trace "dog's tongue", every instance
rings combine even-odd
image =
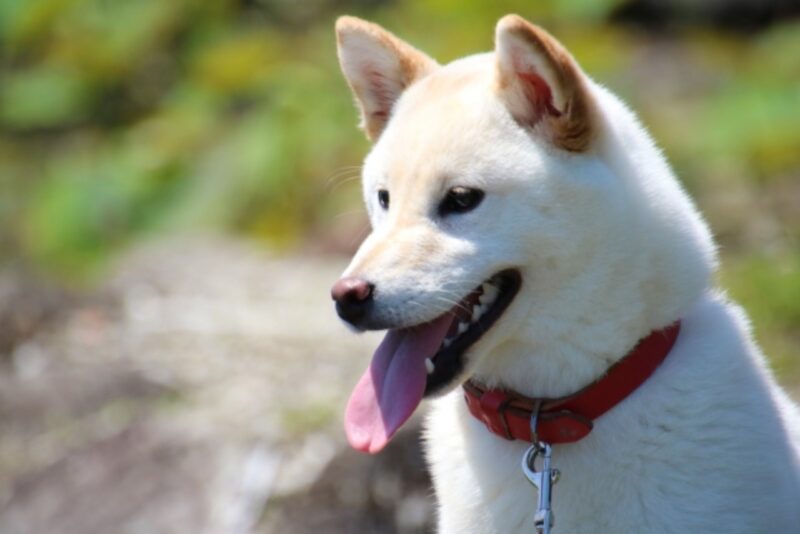
[[[454,317],[448,313],[432,322],[406,329],[389,331],[374,354],[370,365],[356,386],[349,400],[345,415],[345,427],[349,443],[354,448],[364,452],[377,453],[384,447],[402,425],[411,415],[421,401],[425,388],[427,374],[425,360],[436,353],[449,329]]]

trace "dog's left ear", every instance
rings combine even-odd
[[[589,147],[594,134],[592,101],[586,86],[586,78],[573,58],[559,42],[544,30],[515,15],[507,15],[498,22],[496,29],[497,90],[516,120],[524,126],[540,128],[556,145],[566,150],[576,152],[584,151]]]
[[[406,88],[438,67],[437,63],[428,56],[395,36],[378,25],[355,17],[343,16],[336,21],[336,30],[339,58],[342,70],[352,90],[361,113],[361,126],[371,141],[376,141],[388,122],[395,102]]]

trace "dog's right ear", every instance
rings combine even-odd
[[[372,142],[376,141],[388,122],[395,102],[406,88],[438,67],[437,63],[428,56],[395,36],[378,25],[350,16],[343,16],[336,21],[336,29],[338,52],[341,68],[352,90],[361,113],[361,127]]]

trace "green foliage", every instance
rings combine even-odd
[[[277,244],[291,245],[314,224],[325,178],[346,163],[356,160],[364,145],[355,129],[350,97],[340,79],[331,37],[332,17],[323,24],[291,26],[288,11],[273,3],[247,8],[231,2],[136,0],[5,2],[0,10],[0,42],[6,52],[0,65],[4,83],[0,87],[0,145],[2,182],[15,202],[0,202],[1,239],[7,256],[20,255],[57,273],[81,274],[130,241],[156,231],[223,229],[247,232]],[[304,16],[325,17],[330,3],[320,2]]]
[[[738,38],[719,36],[701,36],[688,41],[690,52],[708,78],[702,92],[671,102],[669,108],[654,112],[668,127],[665,131],[664,141],[688,160],[694,174],[703,175],[721,167],[740,167],[741,172],[753,178],[760,179],[796,171],[800,165],[800,133],[797,127],[800,119],[800,24],[794,23],[777,27],[745,44]],[[685,123],[691,117],[693,128],[687,129]]]
[[[91,88],[80,75],[72,70],[61,67],[36,66],[29,69],[17,72],[6,78],[0,93],[0,121],[12,128],[31,128],[55,126],[60,124],[73,122],[86,115],[89,105],[88,93]]]
[[[722,276],[723,285],[729,288],[730,295],[746,309],[755,327],[756,338],[769,356],[774,367],[785,380],[797,383],[800,379],[800,361],[796,352],[800,344],[800,256],[800,252],[796,251],[775,257],[755,256],[736,259],[732,258],[723,271]]]

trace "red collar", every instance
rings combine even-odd
[[[473,416],[484,422],[491,432],[510,440],[532,441],[530,423],[532,416],[538,407],[537,432],[539,440],[552,444],[575,442],[589,434],[593,426],[593,421],[618,404],[645,382],[666,357],[674,345],[680,330],[680,321],[661,330],[654,331],[638,343],[631,352],[610,368],[605,375],[572,395],[554,399],[527,397],[512,391],[485,388],[472,381],[466,382],[463,387],[468,407]]]

